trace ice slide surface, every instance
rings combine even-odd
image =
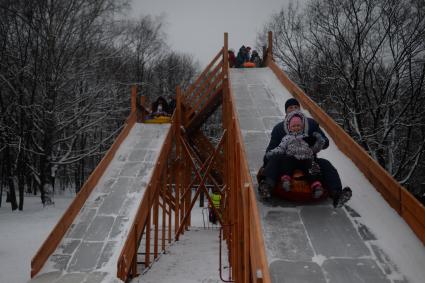
[[[107,169],[55,251],[49,258],[43,268],[31,282],[84,282],[88,283],[101,282],[122,282],[116,278],[117,270],[117,261],[123,245],[126,239],[138,207],[151,176],[162,145],[170,127],[169,124],[156,125],[150,124],[135,124],[126,139],[121,145]]]
[[[319,153],[320,157],[328,159],[338,170],[344,186],[351,186],[354,195],[347,206],[341,209],[334,209],[329,201],[311,205],[296,205],[279,200],[267,202],[257,201],[259,210],[272,282],[327,282],[331,283],[388,282],[424,282],[425,274],[425,247],[416,237],[404,220],[390,207],[353,163],[339,150],[329,136],[330,142],[329,148]],[[268,67],[259,69],[230,69],[231,90],[234,96],[249,166],[256,189],[256,172],[262,164],[262,160],[273,126],[284,118],[284,102],[292,96]]]

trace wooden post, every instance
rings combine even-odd
[[[140,102],[141,110],[139,114],[140,114],[139,117],[138,122],[143,123],[147,114],[145,108],[146,110],[146,96],[144,95],[143,94],[140,98]]]
[[[131,88],[131,113],[135,113],[137,110],[137,86],[135,85],[134,84]]]
[[[180,225],[180,184],[181,180],[180,176],[181,172],[181,165],[180,167],[182,157],[180,137],[181,133],[180,127],[181,125],[181,91],[180,86],[176,86],[176,99],[175,122],[175,127],[176,149],[176,154],[177,164],[175,172],[175,210],[174,208],[175,214],[175,228],[176,240],[178,240],[177,235],[178,229]]]
[[[245,280],[249,279],[250,262],[249,258],[250,254],[249,250],[250,248],[250,230],[249,226],[250,221],[249,217],[250,213],[249,206],[250,208],[249,201],[249,192],[251,188],[250,187],[248,183],[245,183],[243,187],[241,185],[242,193],[242,198],[244,210],[243,215],[243,230],[244,240],[243,244],[244,256],[244,276]]]
[[[169,212],[168,217],[168,244],[171,244],[172,220],[172,208],[171,197],[170,198],[169,202],[170,201],[168,209]],[[172,187],[173,179],[171,175],[172,174],[168,174],[168,181],[170,193],[170,197],[171,195],[172,197]],[[174,173],[174,171],[173,167],[171,167],[172,173]]]
[[[165,249],[166,231],[165,232],[166,226],[166,217],[167,205],[165,195],[166,195],[166,191],[168,180],[167,175],[168,177],[168,164],[166,164],[163,176],[163,179],[165,179],[165,181],[161,183],[162,201],[162,218],[161,245],[161,249],[164,253]],[[170,212],[171,214],[171,210],[170,208]]]
[[[159,192],[162,185],[162,177],[161,179],[156,181],[155,184],[154,200],[153,209],[153,219],[155,228],[154,233],[154,259],[157,259],[158,255],[158,244],[159,226],[158,228],[159,220],[159,216],[158,212],[159,208]]]
[[[229,68],[228,57],[228,34],[226,31],[224,34],[224,40],[223,57],[223,72],[225,77],[229,76],[228,75]]]
[[[191,165],[189,161],[187,156],[185,159],[184,182],[184,186],[182,187],[186,188],[191,182],[191,169],[190,171]],[[192,188],[190,188],[190,192],[186,195],[185,201],[185,205],[187,211],[188,210],[190,206],[192,192]],[[188,220],[186,223],[186,228],[188,231],[188,228],[191,224],[191,218],[190,216]],[[186,210],[185,213],[187,212]]]
[[[269,31],[268,34],[268,43],[267,56],[267,60],[273,61],[273,44],[272,35],[272,31]]]
[[[148,268],[150,264],[150,251],[151,227],[151,212],[149,207],[149,209],[145,230],[145,235],[146,239],[145,244],[145,268]],[[149,187],[149,191],[150,190],[153,188]]]
[[[130,274],[133,276],[131,277],[136,277],[138,275],[137,268],[137,249],[135,249],[135,250],[132,263],[130,269]],[[134,235],[135,245],[138,246],[137,229],[138,228],[137,223],[135,224]]]

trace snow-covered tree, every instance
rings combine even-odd
[[[361,145],[389,172],[401,183],[417,193],[425,179],[423,158],[425,151],[425,94],[423,86],[425,81],[425,6],[422,1],[346,0],[321,0],[308,2],[304,10],[291,6],[274,15],[265,29],[274,31],[274,51],[277,62],[285,68],[293,79]],[[259,38],[259,42],[265,42],[263,38]]]
[[[143,16],[138,21],[124,21],[118,16],[127,6],[127,0],[70,0],[12,1],[0,0],[0,129],[0,205],[4,187],[13,209],[22,209],[25,190],[41,194],[42,203],[50,203],[55,184],[75,185],[77,191],[109,147],[121,128],[130,108],[130,84],[150,85],[162,74],[153,72],[156,66],[162,64],[162,58],[168,58],[172,52],[164,52],[165,40],[160,19]],[[186,82],[185,74],[193,74],[192,62],[182,60],[169,67],[182,75],[171,83]],[[19,205],[14,191],[19,191]]]

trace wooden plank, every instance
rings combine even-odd
[[[161,188],[162,184],[161,185],[162,181],[160,178],[156,183],[155,194],[153,208],[153,213],[154,231],[154,259],[157,259],[158,255],[158,248],[159,230],[159,226],[158,228],[159,221],[158,216],[159,218],[158,210],[159,212],[159,192]]]
[[[421,241],[425,244],[425,206],[421,203],[413,196],[409,192],[403,188],[401,191],[402,209],[402,215],[405,220],[412,228]]]
[[[213,59],[204,70],[194,83],[190,86],[188,90],[184,95],[185,102],[187,99],[194,90],[196,87],[209,71],[219,58],[221,58],[223,51],[223,49],[221,49],[216,55]]]
[[[190,120],[194,113],[197,113],[201,111],[200,108],[211,95],[212,90],[220,84],[222,80],[222,72],[220,72],[222,67],[222,63],[216,66],[203,83],[199,90],[195,95],[192,100],[190,104],[191,107],[189,111],[187,111],[186,118],[188,120]],[[208,86],[206,90],[204,88]]]
[[[425,243],[425,227],[417,217],[417,216],[412,213],[409,209],[403,209],[402,216],[403,218],[406,222],[411,228],[422,242],[424,245]]]
[[[199,113],[186,123],[185,122],[186,127],[186,131],[190,136],[192,132],[197,130],[220,105],[221,105],[222,101],[222,88],[220,88],[212,95],[211,95],[206,103]]]

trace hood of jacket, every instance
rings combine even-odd
[[[293,111],[287,114],[284,120],[284,130],[286,134],[290,134],[289,125],[289,123],[292,117],[296,116],[300,117],[303,123],[304,127],[304,129],[301,134],[308,136],[308,129],[309,125],[308,124],[307,117],[301,111],[297,110],[295,111]]]

